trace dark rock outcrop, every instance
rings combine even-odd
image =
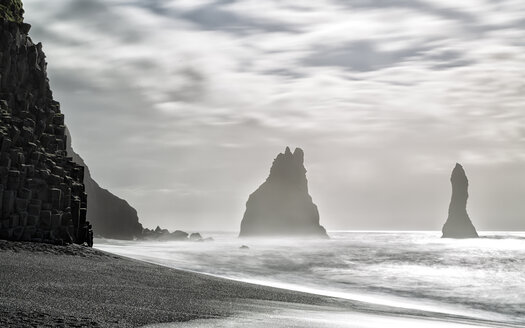
[[[191,233],[189,237],[190,240],[199,241],[203,240],[203,239],[200,233]]]
[[[87,215],[89,220],[92,224],[95,235],[107,238],[130,240],[141,238],[143,229],[142,225],[139,221],[137,211],[125,200],[118,197],[109,191],[101,187],[92,177],[89,169],[82,158],[72,149],[69,132],[66,128],[67,141],[68,140],[66,147],[68,153],[72,158],[74,162],[85,167],[84,182],[90,205]]]
[[[326,231],[319,223],[319,216],[318,209],[308,192],[308,185],[304,163],[304,153],[300,148],[296,148],[293,154],[287,146],[285,153],[280,153],[274,161],[268,178],[255,192],[250,195],[246,205],[246,210],[241,224],[240,237],[257,236],[284,236],[288,235],[303,236],[314,236],[327,237]]]
[[[171,234],[170,238],[174,240],[186,240],[189,238],[189,234],[185,232],[180,230],[177,230],[172,233]]]
[[[21,0],[0,0],[0,19],[18,23],[23,23],[23,13],[24,15],[23,5]]]
[[[47,77],[45,56],[40,43],[34,44],[28,35],[31,25],[23,23],[21,2],[13,0],[0,0],[0,212],[0,238],[12,240],[35,241],[61,244],[65,243],[92,244],[93,235],[90,223],[86,220],[87,208],[87,196],[83,182],[84,167],[75,163],[67,154],[64,116],[60,111],[59,103],[53,100]]]
[[[464,169],[460,164],[456,164],[451,176],[452,192],[452,196],[450,205],[448,218],[442,230],[443,234],[442,238],[477,238],[478,234],[469,217],[466,208],[468,197],[468,181]]]
[[[147,240],[172,241],[213,241],[213,238],[209,237],[207,238],[203,238],[200,233],[193,233],[189,234],[180,230],[176,230],[170,234],[169,230],[160,228],[158,225],[157,228],[153,230],[146,228],[143,230],[142,239]]]

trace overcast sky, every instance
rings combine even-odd
[[[143,225],[192,230],[238,230],[248,196],[267,178],[273,158],[287,146],[304,148],[311,196],[320,209],[321,222],[328,230],[359,229],[438,230],[446,220],[450,194],[450,174],[456,162],[462,163],[470,180],[469,215],[477,228],[483,230],[525,229],[525,4],[520,0],[200,0],[25,0],[26,22],[32,24],[31,38],[43,42],[48,62],[48,72],[56,100],[60,101],[73,138],[73,147],[85,159],[96,181],[136,207]]]

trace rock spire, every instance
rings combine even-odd
[[[457,163],[452,173],[451,179],[452,189],[452,196],[450,205],[448,218],[442,230],[443,234],[442,238],[477,238],[478,234],[469,217],[466,208],[468,197],[468,187],[469,183],[464,170],[462,166]]]

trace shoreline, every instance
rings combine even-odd
[[[146,258],[136,258],[107,251],[101,249],[95,248],[100,251],[111,254],[134,261],[142,262],[192,274],[202,275],[218,279],[222,279],[238,283],[280,290],[309,295],[316,297],[320,297],[361,304],[365,307],[370,307],[385,308],[402,312],[421,312],[421,313],[462,318],[468,318],[472,320],[478,320],[483,321],[484,319],[469,316],[458,311],[457,313],[444,311],[437,311],[434,306],[426,305],[417,305],[413,304],[407,305],[408,301],[398,299],[398,304],[392,300],[388,301],[380,300],[380,296],[367,297],[364,295],[356,295],[349,297],[347,293],[328,292],[318,290],[311,288],[302,288],[297,285],[291,285],[284,283],[268,283],[263,281],[259,281],[254,279],[248,280],[223,276],[211,273],[201,272],[193,270],[176,267]],[[403,302],[404,306],[399,303]]]
[[[275,320],[280,315],[291,320],[285,313],[308,313],[313,316],[326,312],[341,315],[385,316],[393,318],[418,319],[481,326],[513,327],[510,325],[496,325],[492,323],[459,316],[443,315],[437,320],[425,312],[379,306],[353,301],[236,281],[209,275],[180,270],[129,258],[98,250],[73,245],[65,247],[41,244],[0,241],[0,286],[0,326],[13,327],[28,327],[40,325],[50,325],[62,327],[135,327],[158,324],[167,327],[177,322],[188,322],[182,327],[206,326],[206,320],[214,323],[253,317]]]

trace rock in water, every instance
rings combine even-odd
[[[319,223],[319,216],[318,209],[308,192],[308,183],[306,177],[306,170],[303,164],[304,156],[302,149],[296,148],[293,154],[287,146],[285,153],[280,153],[274,161],[268,178],[249,198],[246,205],[246,210],[241,225],[240,237],[257,236],[272,236],[299,235],[328,237],[325,230]]]
[[[448,218],[442,230],[443,234],[442,238],[477,238],[478,235],[467,213],[466,207],[468,196],[468,181],[464,169],[460,164],[456,164],[451,176],[452,190],[452,196],[450,205]]]

